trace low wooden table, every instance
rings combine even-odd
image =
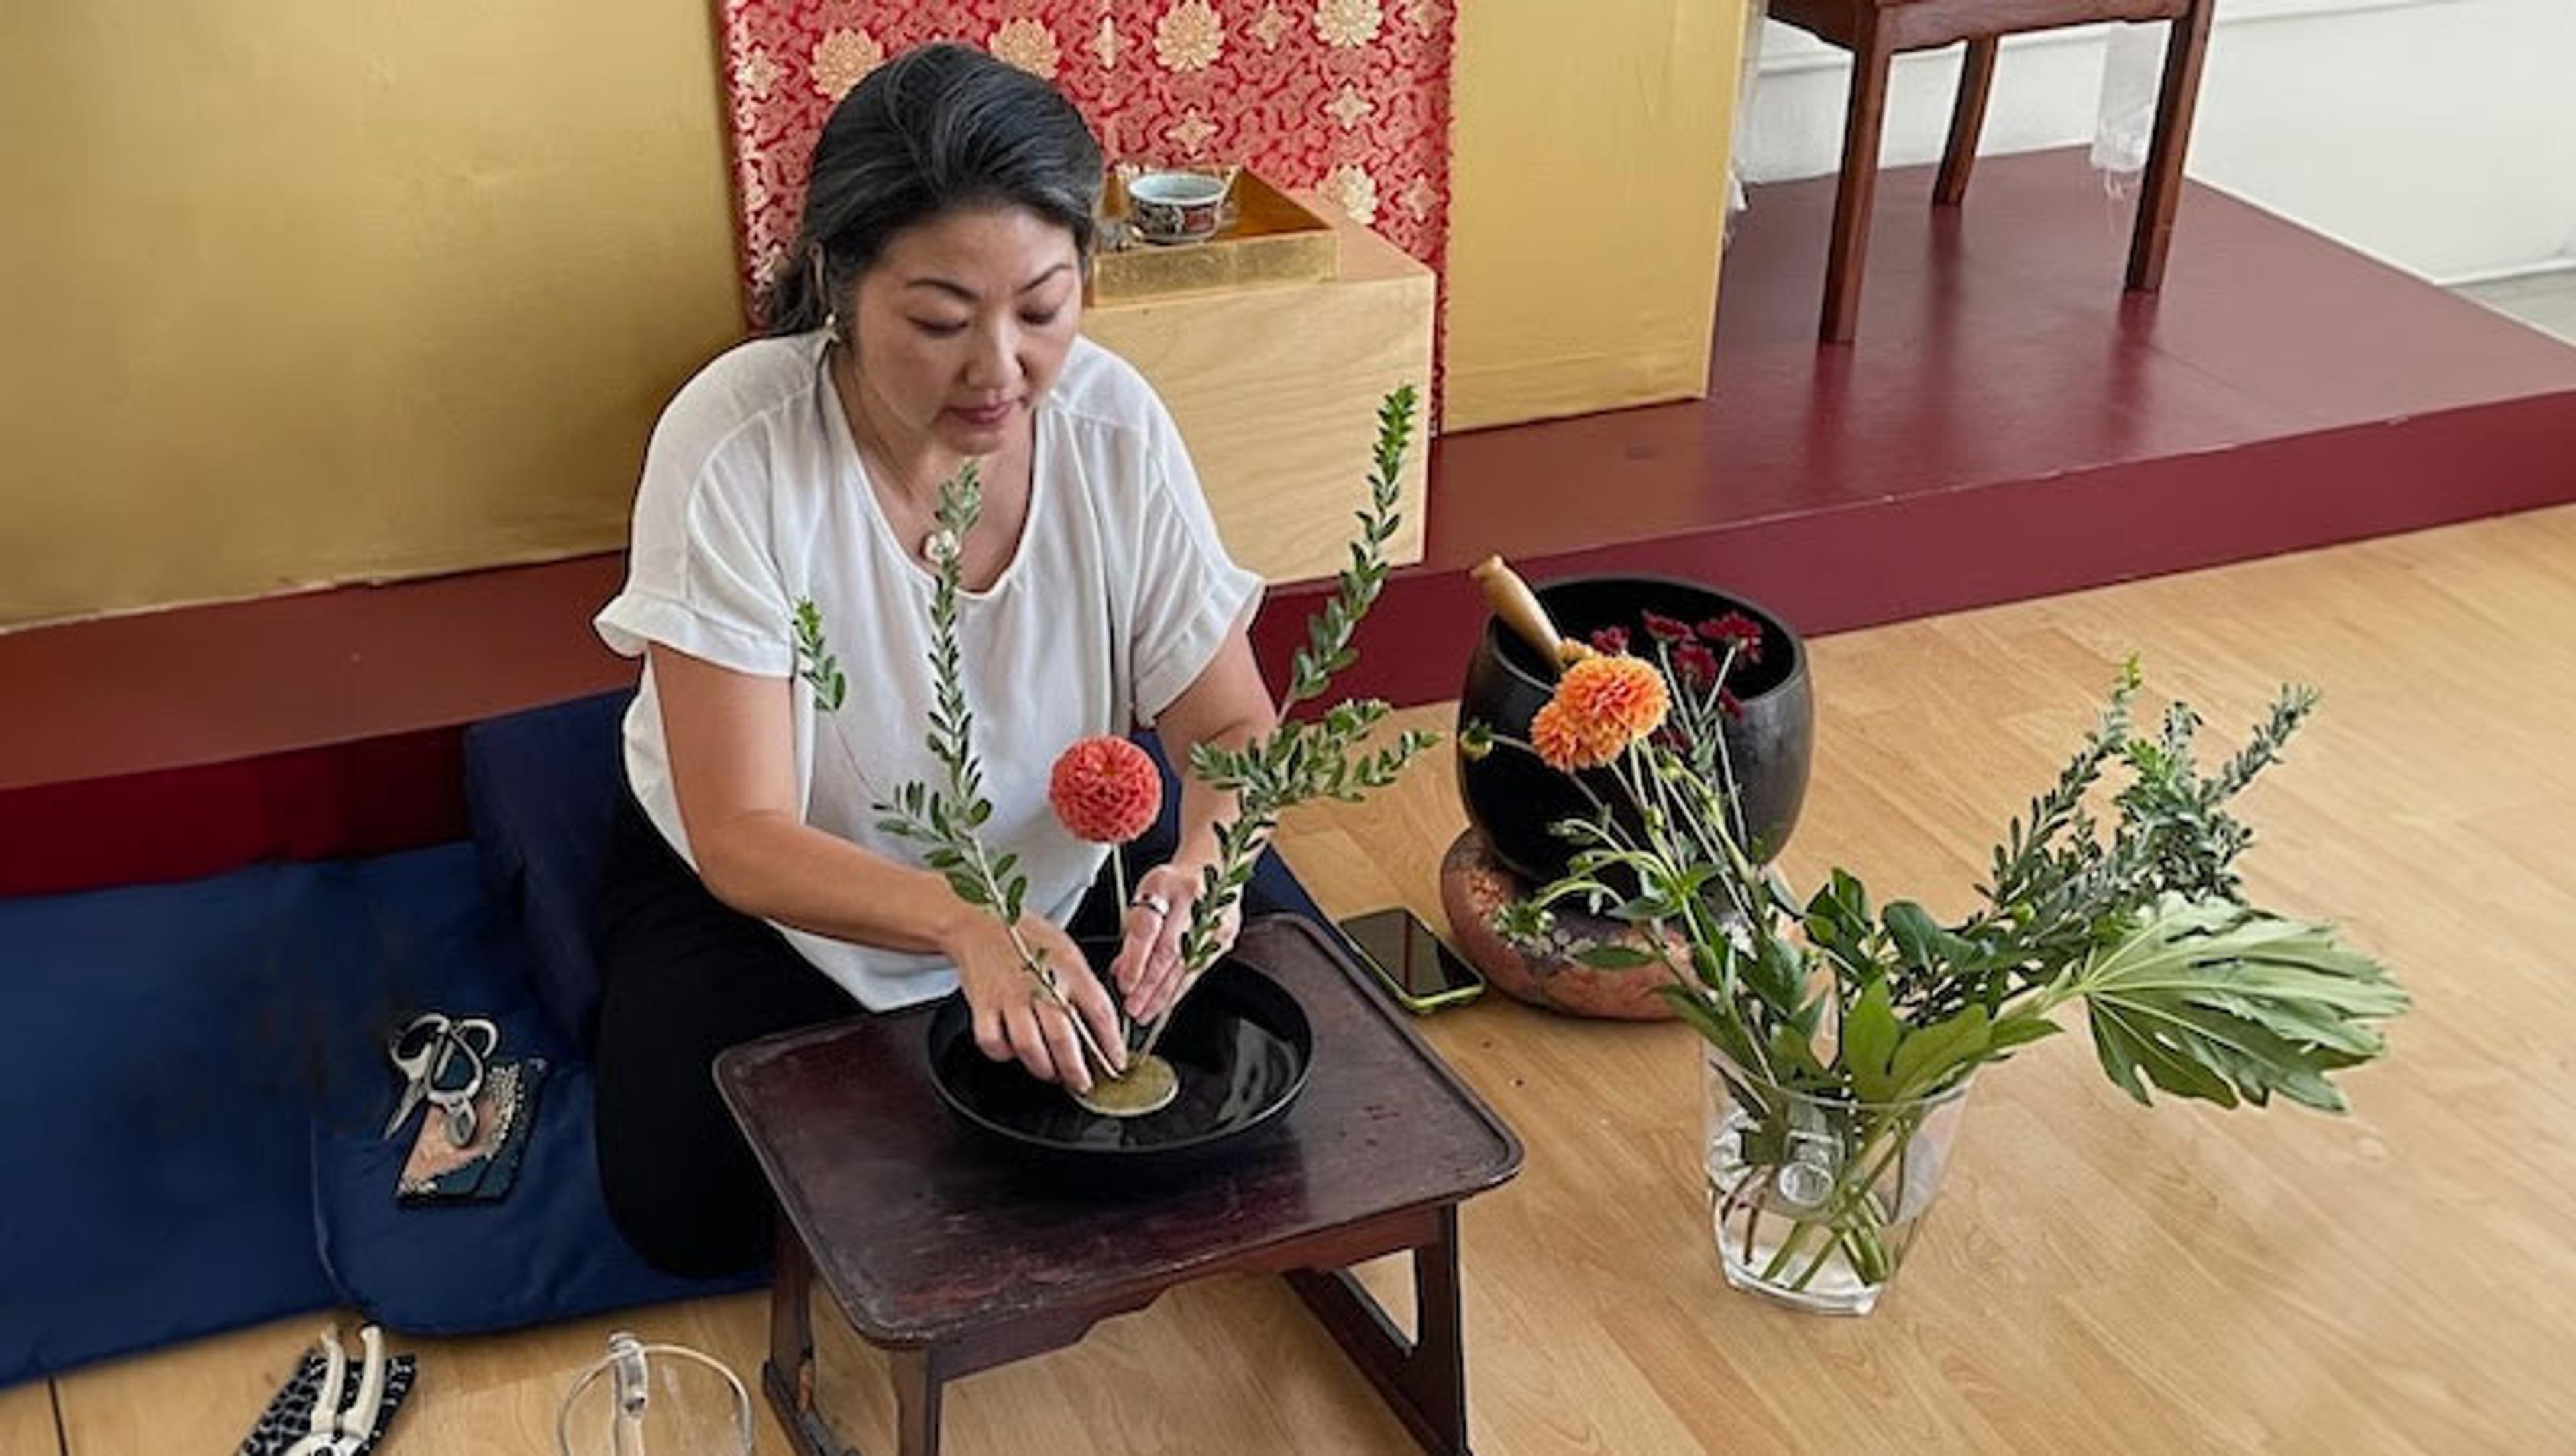
[[[1523,1155],[1514,1134],[1440,1062],[1327,937],[1303,920],[1276,915],[1247,924],[1235,953],[1297,996],[1316,1033],[1311,1080],[1289,1114],[1236,1151],[1144,1195],[1037,1180],[945,1112],[932,1090],[926,1055],[927,1009],[787,1034],[730,1050],[717,1059],[717,1080],[783,1208],[764,1388],[804,1456],[841,1456],[847,1450],[816,1406],[810,1300],[817,1275],[855,1332],[893,1356],[902,1453],[936,1452],[945,1382],[1075,1343],[1100,1319],[1145,1307],[1174,1285],[1217,1273],[1280,1271],[1427,1451],[1469,1450],[1459,1286],[1458,1203],[1517,1173]],[[1347,1269],[1399,1250],[1413,1253],[1418,1337],[1408,1341]]]

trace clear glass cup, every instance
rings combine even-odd
[[[743,1383],[721,1362],[696,1350],[670,1344],[645,1344],[630,1332],[619,1331],[610,1336],[607,1355],[577,1378],[558,1410],[558,1456],[750,1456],[754,1449],[752,1406]]]

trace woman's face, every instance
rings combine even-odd
[[[850,330],[860,385],[875,423],[914,439],[928,438],[962,456],[996,453],[1052,385],[1075,336],[1080,316],[1080,261],[1071,232],[1018,206],[957,208],[896,234],[857,284]]]

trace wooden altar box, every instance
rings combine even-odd
[[[1276,584],[1328,576],[1345,565],[1356,512],[1366,504],[1379,400],[1397,384],[1412,383],[1424,398],[1402,483],[1400,531],[1388,547],[1391,562],[1412,563],[1422,555],[1434,296],[1431,271],[1309,194],[1298,200],[1332,222],[1339,233],[1339,276],[1324,282],[1265,285],[1097,304],[1086,310],[1084,332],[1140,368],[1170,407],[1194,459],[1221,534],[1238,562]]]

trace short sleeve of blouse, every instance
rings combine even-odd
[[[790,604],[768,536],[768,464],[759,451],[759,423],[727,418],[684,390],[658,423],[648,452],[634,515],[627,579],[622,590],[597,616],[593,625],[605,642],[621,655],[640,656],[655,642],[732,670],[758,676],[785,677],[793,670]]]
[[[1152,400],[1147,421],[1151,487],[1146,493],[1139,545],[1139,569],[1134,627],[1135,705],[1139,719],[1150,725],[1204,671],[1232,631],[1250,618],[1262,588],[1261,578],[1232,561],[1216,529],[1192,461],[1168,412],[1157,397]]]

